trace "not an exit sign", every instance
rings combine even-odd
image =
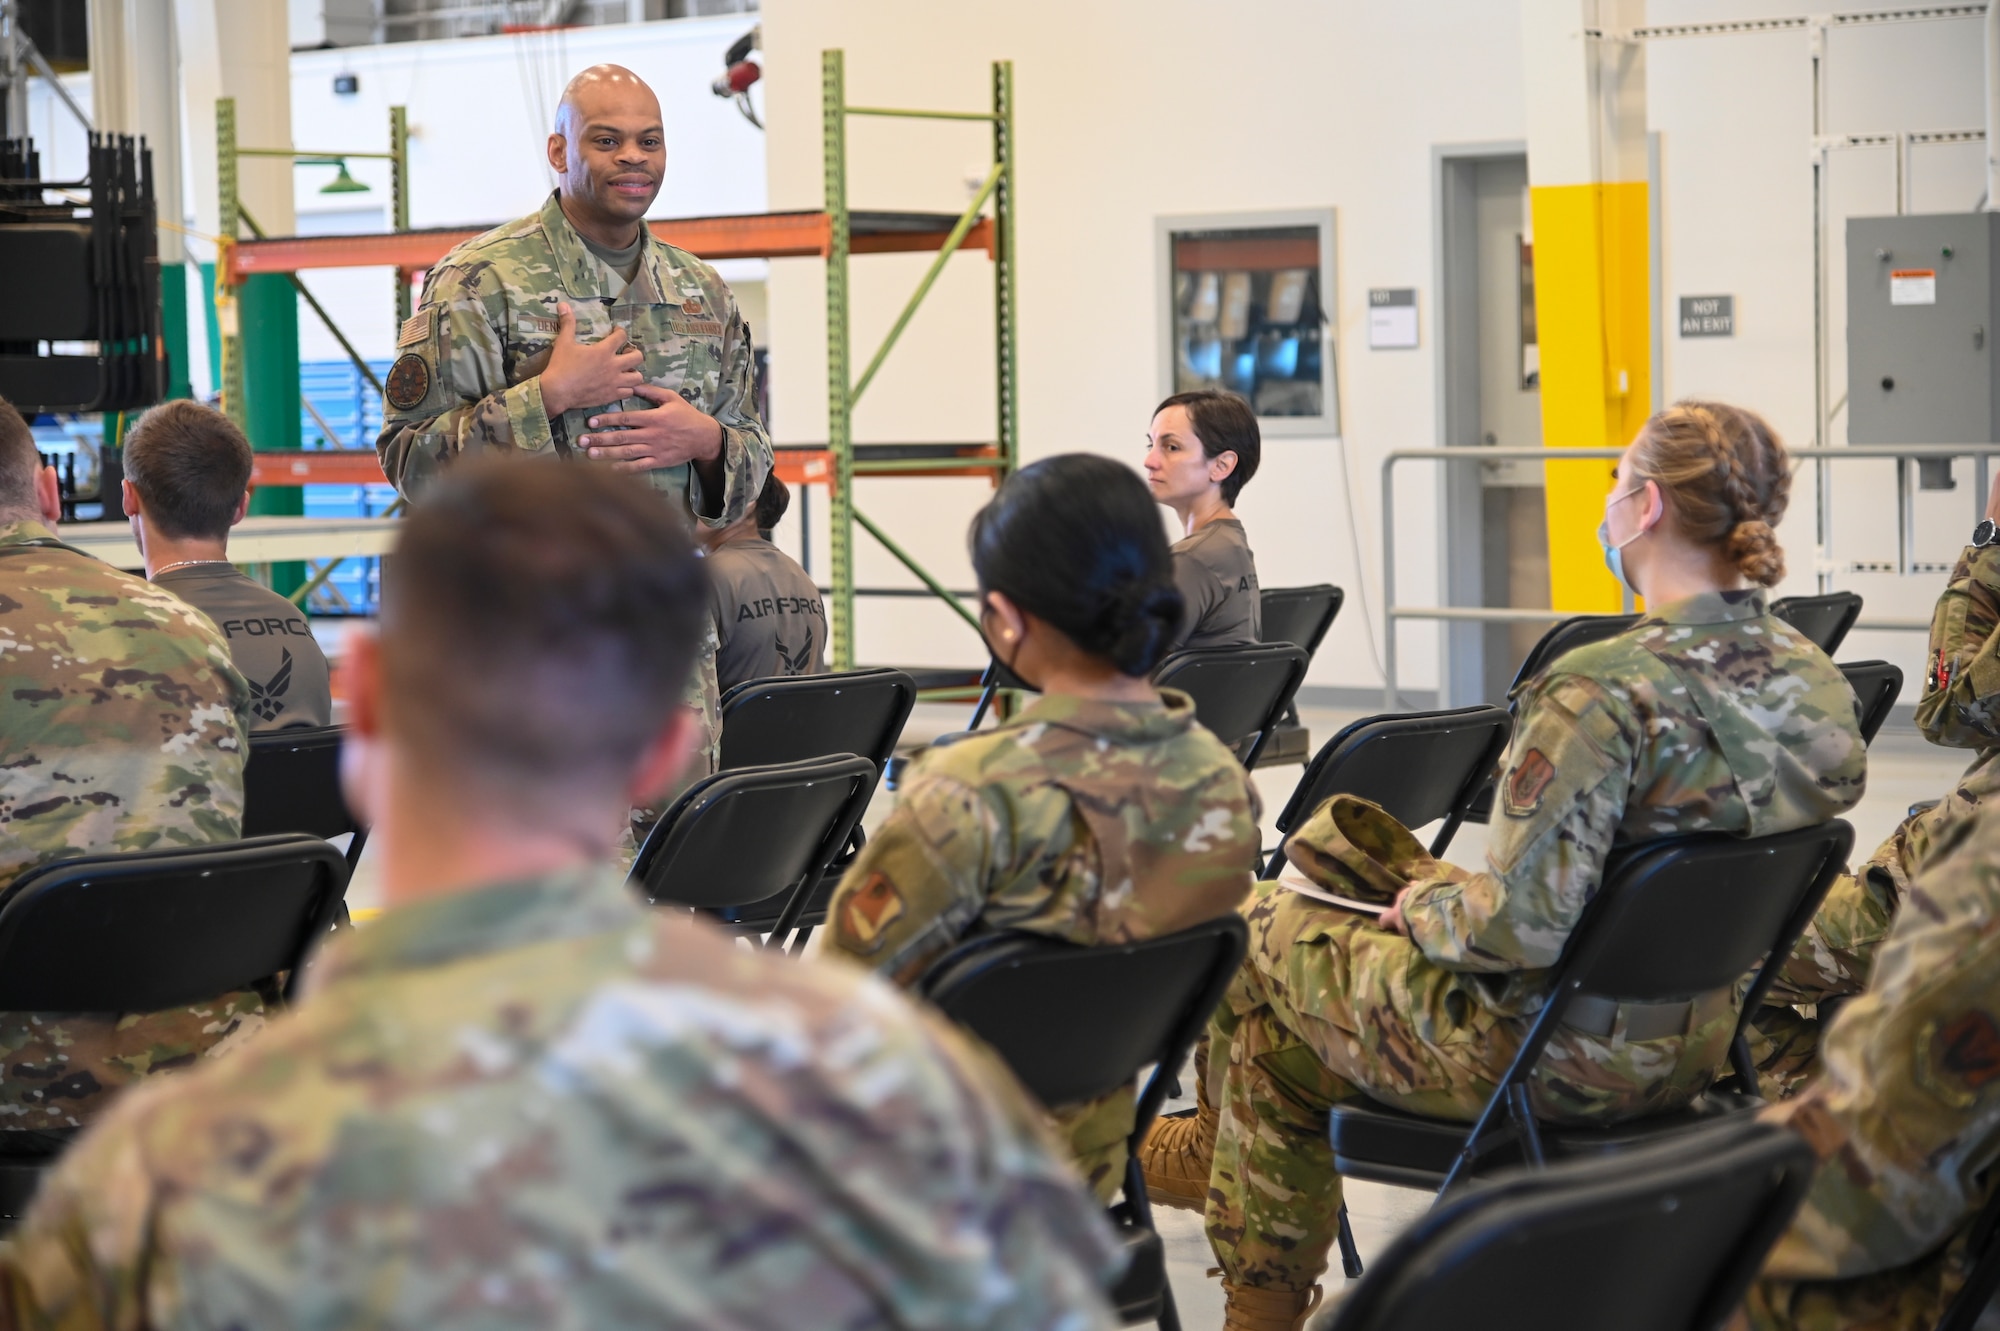
[[[1706,295],[1702,296],[1683,296],[1679,298],[1680,334],[1683,338],[1698,337],[1734,337],[1734,295]]]

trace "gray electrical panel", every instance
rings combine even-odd
[[[2000,366],[1994,333],[2000,322],[2000,212],[1848,219],[1847,225],[1848,439],[1855,444],[1979,443],[2000,441]]]

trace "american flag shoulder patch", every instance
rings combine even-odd
[[[430,328],[431,314],[430,310],[421,310],[401,325],[396,345],[400,347],[419,343],[427,337]]]

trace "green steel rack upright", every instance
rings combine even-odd
[[[1018,411],[1016,393],[1012,61],[995,61],[991,70],[991,112],[929,111],[849,105],[846,99],[843,51],[822,52],[824,183],[829,232],[826,253],[828,438],[833,467],[830,489],[833,669],[851,669],[855,665],[853,527],[858,523],[976,630],[977,620],[933,577],[853,505],[853,482],[857,475],[983,475],[999,480],[1018,466]],[[941,244],[934,261],[858,379],[850,378],[849,274],[851,218],[846,187],[846,121],[851,115],[992,123],[993,160],[982,186]],[[857,459],[852,433],[852,410],[950,258],[978,222],[989,200],[992,204],[990,251],[994,262],[996,373],[996,441],[990,452],[949,458],[890,457]]]

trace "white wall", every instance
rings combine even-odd
[[[1157,215],[1332,206],[1336,210],[1337,318],[1343,417],[1351,458],[1331,438],[1267,438],[1262,472],[1240,499],[1266,586],[1332,581],[1350,589],[1349,605],[1314,665],[1313,683],[1378,688],[1358,591],[1379,615],[1379,459],[1386,449],[1435,443],[1431,352],[1370,352],[1361,347],[1369,286],[1418,286],[1427,345],[1433,246],[1427,219],[1431,144],[1522,138],[1518,26],[1513,5],[1474,0],[1413,6],[1349,0],[1270,0],[1222,9],[1192,0],[1105,0],[1085,6],[1041,0],[940,14],[922,0],[765,0],[772,206],[820,205],[819,50],[844,46],[852,102],[984,109],[992,58],[1013,58],[1017,99],[1021,422],[1025,458],[1082,448],[1138,460],[1160,382],[1154,228]],[[953,288],[920,315],[856,415],[857,441],[992,438],[989,266],[982,254],[952,261]],[[849,198],[854,207],[961,208],[988,155],[981,128],[867,120],[850,122]],[[824,439],[823,313],[819,264],[774,263],[771,286],[776,431],[784,441]],[[861,482],[856,501],[952,586],[970,586],[963,522],[988,493],[979,481]],[[865,661],[960,662],[978,659],[977,641],[946,610],[916,602],[862,602],[858,648]],[[855,355],[866,360],[924,260],[856,259]],[[1435,503],[1421,472],[1412,472],[1398,513],[1407,541],[1401,575],[1420,597],[1435,580]],[[1434,686],[1435,635],[1428,626],[1403,631],[1409,686]],[[858,582],[912,583],[862,535]],[[1347,484],[1352,481],[1359,531],[1350,529]]]
[[[1389,449],[1437,443],[1431,164],[1434,146],[1519,140],[1525,136],[1518,7],[1498,0],[1436,0],[1420,7],[1351,0],[1269,0],[1223,9],[1193,0],[1032,1],[944,15],[921,0],[765,0],[772,206],[813,208],[821,202],[819,50],[845,47],[852,102],[983,109],[991,58],[1014,59],[1018,110],[1022,434],[1026,458],[1080,447],[1137,459],[1148,412],[1161,393],[1153,220],[1163,214],[1332,206],[1337,212],[1337,349],[1347,456],[1333,439],[1266,439],[1264,469],[1240,500],[1266,586],[1329,580],[1349,588],[1348,606],[1314,665],[1311,684],[1379,688],[1363,609],[1380,618],[1380,458]],[[1647,49],[1648,117],[1662,144],[1664,397],[1709,394],[1760,408],[1797,445],[1813,442],[1809,69],[1803,32],[1655,41]],[[990,438],[990,313],[984,257],[955,258],[946,289],[918,318],[856,415],[857,441]],[[1830,36],[1828,132],[1976,128],[1981,122],[1978,20],[1859,27]],[[850,121],[849,198],[854,207],[959,208],[987,157],[980,127]],[[781,441],[824,439],[823,299],[817,262],[772,265],[775,419]],[[862,482],[857,500],[950,585],[969,586],[962,524],[987,493],[978,482]],[[978,644],[946,611],[920,602],[862,602],[860,640],[863,660],[970,661]],[[1885,150],[1840,152],[1829,172],[1833,398],[1844,392],[1841,217],[1893,211]],[[1399,599],[1437,599],[1436,478],[1406,466],[1397,511]],[[1878,557],[1888,544],[1887,474],[1843,463],[1836,526],[1836,560]],[[855,260],[854,355],[865,360],[925,261],[918,256]],[[1970,209],[1980,192],[1980,147],[1919,147],[1913,173],[1916,210]],[[1362,318],[1369,286],[1417,286],[1425,347],[1416,353],[1366,350]],[[1870,617],[1925,618],[1942,578],[1842,574],[1838,583],[1865,592]],[[1675,295],[1734,293],[1742,331],[1731,341],[1681,342],[1672,330]],[[1969,466],[1956,494],[1920,497],[1924,559],[1949,560],[1972,522]],[[1793,0],[1650,0],[1649,24],[1799,13]],[[1815,498],[1803,474],[1784,531],[1794,574],[1782,591],[1812,591]],[[1400,637],[1405,687],[1435,687],[1437,637],[1429,626],[1407,626]],[[1890,656],[1916,678],[1921,634],[1858,634],[1842,656]],[[857,536],[860,583],[911,585],[911,580],[865,536]]]
[[[593,63],[624,63],[648,82],[661,98],[668,145],[667,175],[653,217],[765,211],[764,137],[708,87],[722,69],[721,55],[755,19],[727,17],[302,52],[292,56],[294,139],[299,150],[386,149],[390,106],[407,106],[410,129],[411,223],[416,227],[496,224],[536,210],[554,185],[543,150],[556,103],[569,77]],[[309,272],[305,282],[367,356],[387,356],[394,340],[393,279],[385,268]],[[354,160],[349,165],[354,177],[375,187],[371,194],[320,195],[317,191],[336,174],[331,167],[298,168],[296,202],[302,234],[385,229],[389,199],[387,161]],[[301,310],[301,358],[334,359],[343,354],[309,311]],[[335,94],[333,78],[350,72],[360,78],[357,94]],[[737,266],[730,277],[761,277],[761,265]]]
[[[1667,306],[1663,350],[1667,397],[1708,396],[1755,406],[1796,446],[1813,443],[1812,93],[1807,37],[1803,31],[1656,40],[1647,47],[1648,118],[1662,145],[1662,292]],[[1836,28],[1827,40],[1825,132],[1837,135],[1982,127],[1981,19]],[[1866,619],[1926,620],[1945,575],[1933,570],[1908,577],[1852,572],[1854,561],[1895,559],[1893,463],[1836,463],[1831,556],[1836,585],[1863,593]],[[1893,150],[1872,147],[1832,152],[1826,175],[1830,404],[1846,394],[1844,218],[1895,213]],[[1983,144],[1916,146],[1911,160],[1911,212],[1970,211],[1983,191]],[[1957,492],[1917,496],[1918,559],[1937,566],[1955,560],[1977,516],[1970,465],[1961,461]],[[1815,489],[1810,468],[1798,473],[1790,515],[1781,531],[1791,569],[1781,592],[1815,591]],[[1786,0],[1650,0],[1648,22],[1661,24],[1795,14],[1803,8]],[[1736,294],[1738,333],[1733,340],[1681,340],[1672,329],[1677,294]],[[1924,634],[1858,632],[1839,653],[1845,659],[1888,658],[1904,668],[1906,702],[1919,697]],[[1828,443],[1847,442],[1845,413],[1835,416]],[[1841,3],[1835,11],[1879,7]]]

